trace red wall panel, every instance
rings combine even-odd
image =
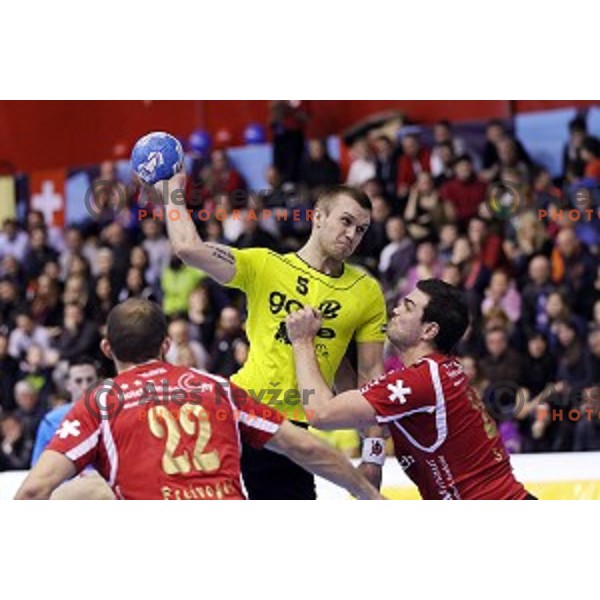
[[[185,138],[195,128],[206,128],[214,135],[220,128],[225,128],[232,134],[232,144],[241,143],[245,126],[254,121],[268,125],[269,101],[241,101],[0,101],[0,160],[9,160],[21,171],[96,163],[111,157],[114,145],[121,142],[131,145],[137,138],[151,130],[166,130]],[[315,100],[310,103],[311,120],[309,131],[312,135],[325,135],[339,132],[371,114],[386,110],[401,110],[412,120],[428,123],[444,118],[454,121],[476,120],[510,116],[514,112],[522,112],[572,106],[587,106],[600,101],[534,101],[530,100],[508,101],[433,101],[397,100],[331,101]]]

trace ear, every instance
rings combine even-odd
[[[423,332],[423,336],[422,336],[424,340],[430,343],[436,338],[439,333],[440,329],[439,324],[435,322],[431,322],[426,324]]]
[[[316,227],[321,227],[324,217],[324,215],[321,209],[317,207],[317,208],[314,209],[313,220],[315,228]]]
[[[161,351],[160,355],[162,361],[164,358],[168,352],[171,346],[171,339],[167,336],[162,343],[161,347]]]
[[[100,348],[102,352],[108,359],[113,360],[115,360],[114,359],[111,347],[109,342],[107,338],[103,338],[100,344]]]

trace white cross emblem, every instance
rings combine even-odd
[[[77,438],[80,434],[80,421],[78,420],[71,421],[65,420],[57,431],[57,435],[62,439],[67,438],[70,434]]]
[[[32,195],[31,200],[31,205],[33,209],[41,211],[44,216],[44,220],[47,225],[53,225],[54,213],[63,208],[63,198],[61,194],[56,192],[54,188],[54,182],[50,180],[44,180],[41,185],[41,193]]]
[[[398,379],[395,384],[388,384],[387,389],[391,392],[389,396],[389,400],[393,402],[398,401],[402,405],[406,403],[407,401],[406,395],[412,393],[412,389],[408,387],[403,387],[403,380]]]
[[[129,389],[129,385],[127,384],[122,384],[121,387],[121,389],[126,391],[127,390]]]

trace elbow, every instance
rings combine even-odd
[[[305,411],[306,417],[309,424],[313,427],[320,430],[329,430],[334,428],[330,425],[326,408],[317,408],[315,409],[309,409]]]
[[[50,495],[49,492],[39,485],[29,484],[26,482],[18,491],[15,496],[15,500],[37,500],[48,499]]]

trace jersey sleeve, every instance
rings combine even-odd
[[[241,437],[244,442],[256,448],[262,448],[277,432],[281,423],[284,421],[283,415],[273,408],[258,402],[253,398],[244,390],[231,382],[229,393],[235,409],[235,415],[238,422]]]
[[[427,362],[415,366],[389,372],[384,376],[364,386],[360,391],[366,400],[370,403],[377,413],[377,421],[382,424],[416,413],[434,413],[436,406],[436,390]]]
[[[227,283],[227,286],[237,288],[245,292],[249,291],[256,280],[260,277],[268,255],[268,250],[263,248],[238,249],[230,248],[235,258],[236,272],[232,280]]]
[[[375,280],[369,277],[368,279],[369,283],[368,288],[365,292],[365,297],[368,298],[362,320],[356,332],[355,336],[356,342],[383,342],[385,339],[385,328],[387,321],[387,313],[385,301],[381,288]]]
[[[47,447],[48,450],[53,450],[62,454],[74,462],[78,472],[96,460],[98,452],[101,430],[101,423],[100,416],[89,410],[85,401],[82,399],[74,404],[73,408],[69,411],[56,431]]]

